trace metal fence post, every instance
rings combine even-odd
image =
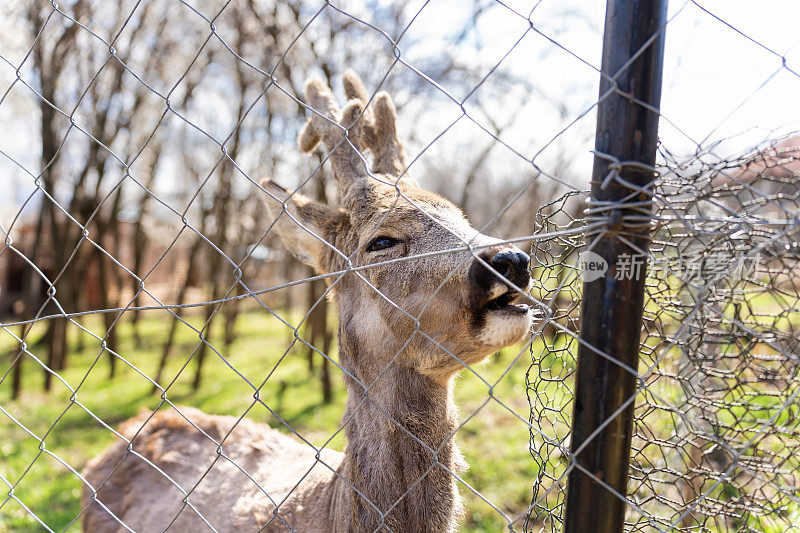
[[[599,279],[584,282],[581,312],[581,341],[578,353],[571,448],[574,465],[569,475],[564,528],[566,533],[610,533],[623,531],[626,508],[626,495],[637,378],[630,369],[637,370],[642,321],[646,261],[639,254],[640,270],[620,271],[620,257],[629,258],[648,248],[650,228],[642,216],[642,209],[650,210],[650,195],[645,192],[654,179],[653,165],[655,160],[660,99],[667,0],[607,0],[594,166],[591,190],[593,213],[605,221],[601,231],[588,236],[587,243],[593,243],[591,250],[606,261],[609,270]]]

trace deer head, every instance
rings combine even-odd
[[[318,203],[267,180],[263,181],[269,217],[288,249],[298,258],[329,277],[340,315],[340,356],[343,366],[363,381],[392,361],[438,379],[446,378],[506,346],[522,339],[530,329],[533,314],[529,306],[519,301],[529,283],[528,256],[519,249],[477,232],[457,207],[444,198],[421,188],[407,173],[406,155],[397,135],[395,107],[388,93],[379,92],[367,108],[368,96],[359,78],[349,70],[343,79],[348,102],[342,111],[325,83],[312,79],[305,84],[305,98],[313,111],[299,138],[299,146],[307,153],[324,141],[341,193],[340,209]],[[366,151],[372,154],[372,170],[367,170]]]

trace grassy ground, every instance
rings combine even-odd
[[[118,325],[121,356],[116,377],[108,380],[108,359],[98,340],[70,325],[70,364],[48,393],[42,393],[42,367],[30,357],[24,358],[24,395],[14,402],[9,398],[10,377],[0,384],[0,533],[43,531],[23,504],[54,531],[79,529],[71,523],[80,511],[80,480],[50,452],[76,471],[113,441],[115,435],[86,412],[90,411],[111,428],[143,408],[154,409],[162,402],[142,373],[153,377],[166,335],[170,315],[162,311],[150,311],[141,322],[141,343],[136,344],[128,321]],[[293,331],[263,310],[242,315],[234,344],[223,354],[241,377],[212,352],[208,352],[202,388],[194,393],[191,388],[194,360],[181,370],[199,342],[197,331],[183,325],[162,385],[172,382],[166,396],[173,403],[198,407],[210,413],[240,415],[253,405],[253,389],[247,382],[259,386],[275,368],[259,395],[289,425],[317,446],[323,444],[338,429],[345,396],[341,379],[334,368],[334,403],[324,405],[318,376],[309,370],[304,345],[292,345]],[[516,361],[520,346],[503,351],[482,367],[473,369],[490,385],[467,371],[459,378],[456,395],[465,424],[456,437],[470,465],[460,489],[468,511],[461,531],[507,531],[508,521],[483,498],[514,520],[528,507],[537,468],[528,451],[529,439],[525,374],[531,359],[526,349]],[[561,415],[568,416],[568,396],[560,379],[570,371],[575,343],[565,347],[563,338],[546,349],[537,340],[533,351],[544,356],[536,380],[537,401],[551,409],[538,422],[547,435],[565,435],[568,428]],[[736,424],[743,435],[772,417],[785,395],[760,394],[763,384],[746,386],[747,396],[725,398],[731,406],[719,414],[721,422]],[[756,327],[794,331],[800,329],[796,295],[790,302],[776,300],[777,296],[766,293],[749,296],[747,322]],[[671,406],[684,406],[685,394],[674,379],[681,353],[675,346],[659,365],[661,378],[649,381],[649,387]],[[798,516],[796,506],[779,515],[747,518],[749,527],[756,531],[780,532]],[[652,434],[672,442],[678,430],[661,411],[652,411],[644,421]],[[16,340],[0,328],[0,376],[5,372],[9,359],[6,354],[15,354]],[[277,417],[257,403],[246,416],[289,432]],[[783,454],[797,442],[781,437],[775,450],[772,441],[759,443],[764,455]],[[687,452],[671,444],[676,477],[685,468]],[[773,421],[781,427],[795,428],[796,409],[788,409]],[[548,458],[546,469],[550,474],[564,471],[563,459],[556,453]],[[84,327],[102,337],[100,320],[87,320]],[[725,484],[711,496],[723,504],[731,498],[721,494],[732,487]],[[33,345],[43,334],[42,326],[31,332],[27,342]],[[761,343],[749,349],[768,355],[775,351]],[[340,450],[345,443],[340,433],[328,446]],[[740,346],[720,347],[721,353],[742,351]],[[44,357],[44,345],[31,348],[36,356]],[[13,496],[23,503],[7,497],[8,484],[13,485]],[[678,322],[663,325],[669,332],[678,328]],[[727,306],[724,315],[735,317],[733,306]],[[189,317],[189,322],[199,328],[200,317]],[[15,417],[36,439],[8,417]],[[651,451],[657,459],[662,450],[656,446]],[[670,515],[669,507],[652,510]],[[78,348],[79,335],[83,340],[83,349]],[[642,371],[651,363],[643,360]],[[657,312],[652,302],[647,310]],[[651,497],[645,490],[640,499]],[[733,391],[742,395],[741,385]]]
[[[144,407],[156,408],[162,400],[152,393],[152,384],[134,368],[149,376],[154,375],[168,323],[168,314],[154,310],[141,321],[142,344],[136,345],[128,322],[119,323],[119,352],[130,365],[119,361],[117,375],[108,380],[108,357],[97,340],[70,325],[69,367],[60,374],[66,385],[56,378],[51,393],[42,392],[42,368],[30,357],[24,358],[24,395],[14,402],[9,398],[10,377],[0,384],[0,406],[7,414],[0,413],[0,505],[0,531],[31,532],[45,529],[14,499],[6,499],[7,483],[13,485],[13,495],[54,531],[79,529],[77,523],[70,524],[80,511],[81,480],[48,452],[79,472],[87,460],[107,447],[117,437],[87,413],[87,409],[112,428]],[[458,433],[459,443],[471,467],[462,477],[470,486],[514,520],[529,506],[536,467],[528,453],[528,408],[524,378],[530,360],[527,349],[515,363],[520,347],[509,348],[476,372],[493,385],[510,365],[511,369],[492,390],[492,395],[517,413],[522,419],[490,398],[487,384],[467,372],[459,380],[456,395],[464,418],[478,410]],[[304,349],[298,344],[291,348],[292,330],[262,311],[246,313],[239,319],[236,340],[225,356],[233,367],[253,384],[260,384],[280,360],[260,394],[282,419],[317,446],[323,444],[338,427],[345,395],[339,372],[334,372],[335,402],[324,405],[318,378],[309,371]],[[213,352],[208,352],[204,384],[198,392],[191,391],[194,362],[179,372],[198,343],[198,333],[183,325],[162,385],[178,376],[167,392],[170,402],[198,407],[210,413],[240,415],[253,403],[253,389]],[[459,487],[469,509],[462,531],[499,531],[508,528],[506,519],[469,488]],[[17,343],[9,333],[0,329],[0,373],[4,371]],[[262,406],[256,405],[247,416],[288,432],[287,428]],[[99,321],[87,320],[85,327],[102,337],[102,329]],[[344,443],[340,433],[329,446],[340,450]],[[38,339],[44,331],[37,327],[27,341]],[[43,346],[32,349],[35,355],[44,356]],[[15,417],[36,439],[7,416]],[[77,341],[83,335],[84,347],[79,351]],[[200,318],[188,319],[196,327]]]

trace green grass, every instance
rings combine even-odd
[[[42,447],[77,471],[117,438],[103,424],[114,427],[143,408],[154,409],[161,403],[160,395],[152,393],[152,384],[135,369],[149,376],[154,376],[170,317],[165,311],[151,311],[140,322],[142,344],[136,344],[128,321],[119,323],[119,353],[130,365],[118,360],[116,377],[108,380],[108,354],[101,351],[99,341],[70,324],[68,366],[60,375],[67,385],[54,378],[52,392],[42,392],[42,368],[29,356],[23,357],[23,395],[15,401],[10,398],[10,376],[0,384],[0,406],[38,438],[32,436],[0,412],[0,475],[14,486],[13,494],[52,530],[78,531],[78,523],[68,526],[80,511],[81,480]],[[516,519],[530,504],[531,485],[537,472],[528,450],[529,432],[525,421],[529,415],[524,376],[530,361],[527,350],[514,362],[521,347],[511,347],[474,371],[492,385],[510,365],[511,369],[492,390],[492,395],[518,414],[521,419],[489,397],[489,387],[479,377],[466,371],[458,380],[456,395],[463,419],[479,410],[456,435],[470,468],[462,479],[512,519]],[[346,394],[338,371],[333,367],[334,402],[324,405],[319,378],[309,371],[305,350],[299,342],[292,346],[293,331],[264,311],[251,311],[240,316],[235,341],[224,356],[239,373],[257,387],[276,368],[259,395],[287,424],[317,446],[323,444],[338,429]],[[198,333],[181,325],[171,361],[161,383],[165,385],[178,375],[166,394],[172,403],[194,406],[214,414],[240,415],[253,405],[253,388],[210,350],[207,355],[203,384],[198,392],[191,391],[194,361],[179,372],[198,344]],[[508,528],[504,518],[466,485],[459,486],[468,510],[462,531],[500,531]],[[15,499],[5,499],[8,487],[0,480],[0,531],[29,532],[44,530]],[[0,330],[0,373],[6,371],[10,355],[15,356],[17,343],[8,330]],[[288,429],[263,406],[256,404],[246,415],[289,433]],[[83,326],[101,338],[103,334],[100,320],[87,320]],[[26,339],[31,346],[43,335],[43,327],[37,325]],[[341,450],[345,442],[341,433],[331,441],[330,447]],[[46,356],[43,344],[31,348],[37,358]],[[196,328],[201,324],[199,316],[187,319]],[[78,350],[78,336],[83,336],[84,349]],[[96,421],[87,410],[104,422]],[[211,340],[216,348],[222,343]]]
[[[108,355],[101,352],[99,340],[71,325],[69,367],[59,374],[69,387],[56,378],[51,393],[42,392],[42,367],[30,357],[24,356],[23,396],[17,400],[10,400],[10,376],[0,384],[0,406],[45,443],[45,448],[77,471],[117,438],[103,424],[114,427],[143,408],[154,409],[163,402],[145,377],[154,375],[171,318],[165,311],[148,311],[140,324],[142,343],[136,344],[128,321],[119,323],[119,352],[131,366],[119,360],[116,378],[108,380]],[[211,350],[207,354],[203,386],[195,393],[190,386],[195,368],[193,360],[181,371],[199,342],[197,331],[181,325],[173,355],[161,382],[165,386],[175,378],[166,395],[171,403],[194,406],[213,414],[246,415],[290,434],[289,428],[260,404],[253,405],[253,389],[246,380],[258,387],[274,369],[259,395],[280,418],[315,445],[323,445],[338,428],[346,394],[338,370],[333,368],[334,402],[324,405],[318,376],[308,369],[305,346],[293,342],[293,331],[264,311],[249,311],[239,318],[235,343],[223,355],[236,372]],[[459,488],[468,510],[461,531],[507,531],[508,522],[484,498],[513,520],[520,516],[531,502],[531,486],[539,471],[529,452],[528,403],[524,376],[531,360],[527,350],[515,361],[521,347],[511,347],[483,365],[462,373],[457,382],[456,399],[465,422],[456,438],[470,466]],[[42,450],[38,441],[0,411],[0,475],[14,486],[13,494],[53,530],[77,530],[77,524],[67,527],[80,511],[80,481],[68,468]],[[540,356],[541,380],[534,376],[537,400],[552,409],[538,424],[552,437],[567,435],[570,394],[559,379],[572,370],[575,343],[561,336],[548,348],[538,339],[533,350]],[[781,395],[762,383],[747,386],[734,384],[724,400],[729,407],[717,411],[720,421],[747,434],[778,413]],[[749,324],[780,331],[800,328],[796,296],[754,293],[743,299],[748,304],[740,310],[726,304],[722,310],[729,319],[737,315]],[[674,345],[659,364],[660,371],[647,380],[649,388],[671,407],[685,404],[685,392],[672,377],[678,370],[681,349]],[[0,531],[30,532],[44,530],[16,500],[6,498],[7,486],[0,480]],[[673,418],[654,410],[643,421],[653,435],[670,442],[677,437]],[[782,515],[744,518],[754,530],[776,531],[794,519],[796,508]],[[16,352],[18,327],[10,332],[0,329],[0,376]],[[38,325],[27,339],[35,356],[44,358],[43,325]],[[760,441],[757,453],[769,457],[782,452],[783,440]],[[796,428],[797,409],[794,405],[777,415],[776,425]],[[544,467],[549,474],[564,472],[563,458],[555,452]],[[667,333],[676,331],[680,322],[661,312],[662,326]],[[676,469],[684,467],[687,453],[680,444],[673,454]],[[104,334],[101,320],[93,319],[83,325],[100,338]],[[725,502],[730,487],[724,483],[711,497]],[[345,443],[341,432],[328,445],[341,450]],[[658,351],[642,358],[642,371],[658,356]],[[738,345],[720,346],[720,353],[737,353]],[[761,343],[752,349],[767,355],[773,351]],[[660,311],[656,302],[647,302],[650,314]],[[654,348],[661,338],[651,336],[645,342]],[[201,319],[196,316],[186,319],[197,329]],[[651,452],[657,460],[661,451],[656,445]],[[653,508],[656,513],[671,511]],[[297,323],[297,315],[287,321]]]

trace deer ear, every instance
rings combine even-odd
[[[260,184],[268,193],[264,195],[267,212],[267,225],[272,225],[289,251],[301,261],[311,266],[321,274],[328,272],[328,258],[335,250],[334,246],[327,240],[331,230],[342,217],[342,212],[308,198],[298,193],[288,191],[270,180],[265,179]]]

